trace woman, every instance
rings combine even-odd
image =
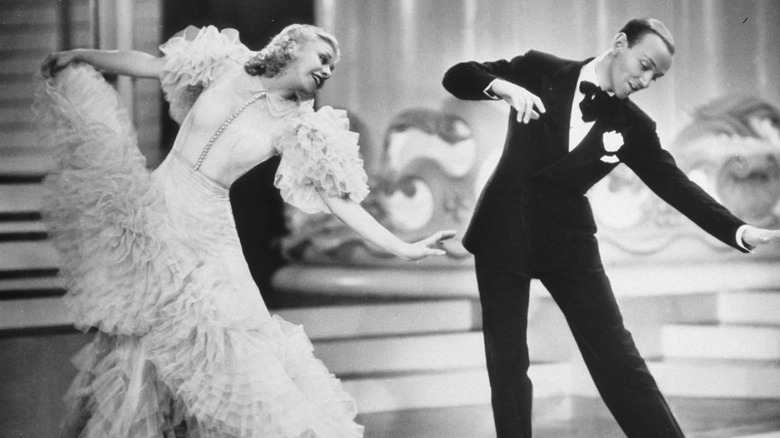
[[[65,433],[86,437],[155,437],[180,435],[203,437],[361,437],[363,428],[354,422],[355,404],[312,353],[311,345],[301,328],[269,314],[244,262],[228,201],[228,186],[245,171],[278,153],[282,157],[275,183],[287,202],[307,212],[332,212],[367,240],[408,261],[445,253],[434,246],[455,234],[443,231],[415,244],[404,243],[380,225],[357,204],[367,195],[366,178],[358,154],[357,135],[348,131],[344,114],[327,107],[314,112],[311,98],[331,75],[340,53],[335,38],[316,27],[295,24],[285,29],[257,54],[240,43],[236,31],[190,27],[161,46],[163,58],[133,51],[75,50],[51,54],[43,63],[44,89],[37,96],[36,107],[48,125],[60,167],[46,180],[53,193],[43,211],[62,257],[62,274],[69,292],[65,297],[81,329],[97,328],[96,339],[73,360],[81,371],[68,394],[74,400]],[[146,171],[128,120],[111,88],[91,66],[107,72],[160,79],[172,116],[182,126],[170,154],[155,172]]]

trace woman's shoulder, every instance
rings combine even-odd
[[[219,29],[211,25],[200,27],[189,25],[184,29],[176,33],[160,46],[163,51],[172,48],[176,48],[180,46],[189,47],[196,46],[202,49],[209,46],[225,49],[226,47],[239,46],[246,48],[241,42],[239,33],[236,29],[230,28]]]
[[[254,53],[241,42],[238,31],[229,28],[220,30],[213,26],[207,26],[200,28],[189,26],[173,36],[159,47],[160,51],[165,55],[167,68],[175,70],[184,69],[197,71],[202,70],[207,70],[215,64],[230,60],[242,63],[246,62]]]
[[[242,60],[228,59],[223,64],[215,73],[212,82],[226,88],[230,88],[238,91],[242,88],[241,84],[244,83],[244,76],[247,74],[244,70]]]
[[[171,104],[170,114],[180,124],[204,89],[213,87],[214,82],[227,82],[226,78],[243,69],[243,65],[254,53],[240,42],[238,32],[233,29],[218,30],[215,26],[207,26],[200,28],[189,26],[172,37],[159,47],[165,59],[160,79],[162,88],[166,98]]]

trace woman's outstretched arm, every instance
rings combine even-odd
[[[108,50],[86,49],[75,49],[71,50],[51,53],[45,59],[41,65],[41,71],[44,77],[50,77],[56,74],[61,69],[74,62],[81,62],[89,64],[97,69],[105,72],[136,77],[153,78],[158,78],[163,66],[163,58],[143,52],[130,50]]]
[[[456,232],[451,230],[437,232],[427,238],[415,243],[404,242],[380,224],[366,211],[357,203],[349,199],[328,196],[323,191],[319,190],[320,195],[332,213],[366,240],[399,257],[412,261],[435,255],[444,255],[445,251],[436,247],[442,242],[455,236]]]

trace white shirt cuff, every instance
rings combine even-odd
[[[490,82],[487,87],[483,90],[483,93],[491,99],[496,100],[500,100],[500,97],[496,95],[492,92],[491,88],[494,82],[498,80],[498,78]]]
[[[748,225],[743,225],[738,228],[738,229],[736,233],[736,241],[739,246],[745,250],[752,253],[752,249],[747,247],[743,240],[743,235]]]

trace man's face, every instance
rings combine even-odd
[[[612,51],[615,55],[609,67],[609,79],[611,83],[608,91],[614,92],[617,98],[624,99],[635,92],[649,87],[651,83],[665,74],[671,66],[672,56],[663,40],[657,34],[649,33],[629,48],[624,34],[619,34],[613,43]]]

